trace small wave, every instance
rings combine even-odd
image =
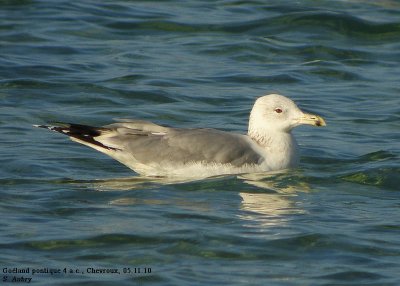
[[[257,35],[266,35],[275,34],[291,30],[300,31],[304,29],[314,28],[325,29],[342,35],[377,41],[398,39],[400,36],[400,28],[399,23],[393,22],[374,22],[359,18],[353,15],[341,12],[325,11],[313,9],[305,11],[300,10],[289,12],[289,7],[265,7],[265,13],[258,12],[258,18],[249,20],[248,17],[230,17],[223,22],[212,22],[212,20],[204,22],[183,22],[175,15],[159,16],[143,18],[137,18],[134,20],[122,17],[122,19],[106,22],[104,26],[118,33],[134,32],[146,30],[156,33],[174,32],[177,33],[243,33]],[[277,16],[270,13],[273,10],[282,14]]]
[[[280,27],[289,25],[299,29],[312,26],[313,27],[325,28],[329,30],[334,31],[343,35],[349,35],[357,37],[365,38],[369,40],[389,40],[398,39],[400,36],[400,27],[399,23],[381,23],[368,21],[346,13],[319,11],[308,11],[304,12],[296,12],[287,14],[273,18],[271,22],[272,26]]]
[[[378,280],[386,278],[387,277],[376,273],[375,273],[363,271],[340,271],[342,272],[338,272],[331,274],[324,275],[316,277],[317,278],[322,279],[326,279],[338,281],[344,281],[349,282],[347,281],[355,280],[359,283],[362,281],[369,282],[372,280]]]
[[[140,244],[147,245],[163,243],[174,242],[175,238],[162,237],[146,236],[123,234],[113,233],[115,234],[106,234],[87,238],[77,239],[62,239],[52,240],[28,241],[5,243],[0,244],[0,248],[7,248],[11,247],[17,249],[49,250],[71,249],[82,248],[86,249],[93,247],[100,247],[107,244],[114,244],[118,245],[127,244]]]
[[[341,176],[341,180],[342,179],[349,182],[365,185],[378,186],[378,187],[390,190],[394,190],[399,191],[400,180],[399,176],[400,172],[400,168],[392,167],[383,167],[381,168],[374,168],[363,171],[351,173]]]
[[[331,175],[325,179],[331,182],[337,182],[344,181],[364,185],[375,186],[383,189],[392,190],[398,190],[400,183],[400,168],[397,167],[397,161],[398,157],[389,151],[381,150],[374,152],[368,153],[355,158],[348,159],[332,158],[323,158],[305,157],[303,161],[307,164],[318,165],[319,170],[330,173]]]

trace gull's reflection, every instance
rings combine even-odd
[[[210,178],[198,180],[177,178],[157,177],[148,177],[134,176],[136,177],[103,179],[87,181],[80,181],[79,183],[90,187],[90,188],[100,192],[125,191],[139,191],[157,189],[161,186],[175,185],[189,183],[199,184],[200,187],[205,182],[209,183],[213,181],[218,182],[227,178],[223,176],[217,176]],[[197,202],[193,203],[192,201],[178,195],[177,197],[170,197],[161,199],[145,197],[141,196],[137,197],[131,193],[125,197],[113,199],[108,204],[117,205],[174,205],[192,210],[208,212],[210,211],[209,204],[206,202]]]
[[[149,189],[159,185],[164,185],[178,183],[182,183],[186,181],[157,177],[147,177],[135,176],[137,177],[119,178],[106,179],[91,181],[89,184],[92,188],[98,191],[104,192],[109,191],[125,191]],[[164,200],[158,199],[141,198],[129,197],[123,197],[125,198],[112,199],[109,203],[113,205],[135,205],[139,204],[154,205],[162,205],[167,203]]]
[[[285,171],[271,173],[249,174],[241,176],[245,183],[255,186],[263,190],[263,192],[250,193],[248,192],[242,192],[239,194],[242,198],[241,207],[242,213],[238,216],[249,223],[245,226],[261,227],[259,226],[267,227],[279,225],[284,225],[290,219],[290,215],[295,214],[301,214],[305,212],[304,209],[300,208],[296,202],[296,198],[299,192],[306,192],[310,190],[309,186],[297,180],[295,184],[291,179],[295,178],[292,173]]]
[[[98,191],[126,191],[130,190],[150,188],[159,185],[166,185],[170,184],[185,183],[193,180],[175,179],[176,178],[157,177],[148,177],[134,176],[136,177],[118,178],[106,179],[96,180],[88,182],[91,187]]]
[[[297,195],[301,192],[306,192],[311,189],[301,180],[301,176],[295,172],[280,171],[271,173],[247,174],[236,177],[246,184],[256,187],[253,191],[249,190],[240,192],[239,195],[241,199],[239,217],[253,227],[266,226],[281,225],[285,224],[292,214],[300,214],[304,212],[296,200]],[[179,184],[193,182],[201,185],[215,181],[215,186],[224,186],[226,181],[232,179],[226,176],[220,176],[197,181],[162,177],[146,177],[134,176],[136,177],[106,179],[81,182],[86,184],[98,191],[126,191],[150,189],[164,185]],[[111,200],[109,204],[120,205],[129,205],[144,204],[155,205],[172,204],[164,199],[136,197],[129,196]],[[175,198],[173,204],[187,208],[191,208],[192,203],[186,201],[182,198]],[[211,206],[201,206],[196,202],[196,209],[206,210]]]

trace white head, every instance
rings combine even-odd
[[[317,126],[325,126],[326,124],[323,118],[317,115],[305,113],[299,109],[295,103],[290,99],[278,94],[270,94],[257,99],[252,109],[250,116],[248,133],[252,137],[256,135],[257,137],[261,136],[265,136],[271,133],[281,132],[288,133],[295,127],[302,124],[307,124]]]

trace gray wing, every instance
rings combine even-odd
[[[143,164],[166,163],[173,163],[186,164],[190,162],[196,162],[219,163],[225,164],[229,163],[235,166],[241,166],[245,164],[259,164],[264,158],[253,149],[251,145],[244,135],[226,132],[213,129],[179,129],[163,127],[152,123],[141,121],[131,121],[109,125],[104,127],[118,131],[115,136],[111,136],[104,140],[104,144],[112,145],[123,152],[127,153]]]

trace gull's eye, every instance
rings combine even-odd
[[[277,113],[282,113],[282,109],[280,108],[276,108],[275,111]]]

